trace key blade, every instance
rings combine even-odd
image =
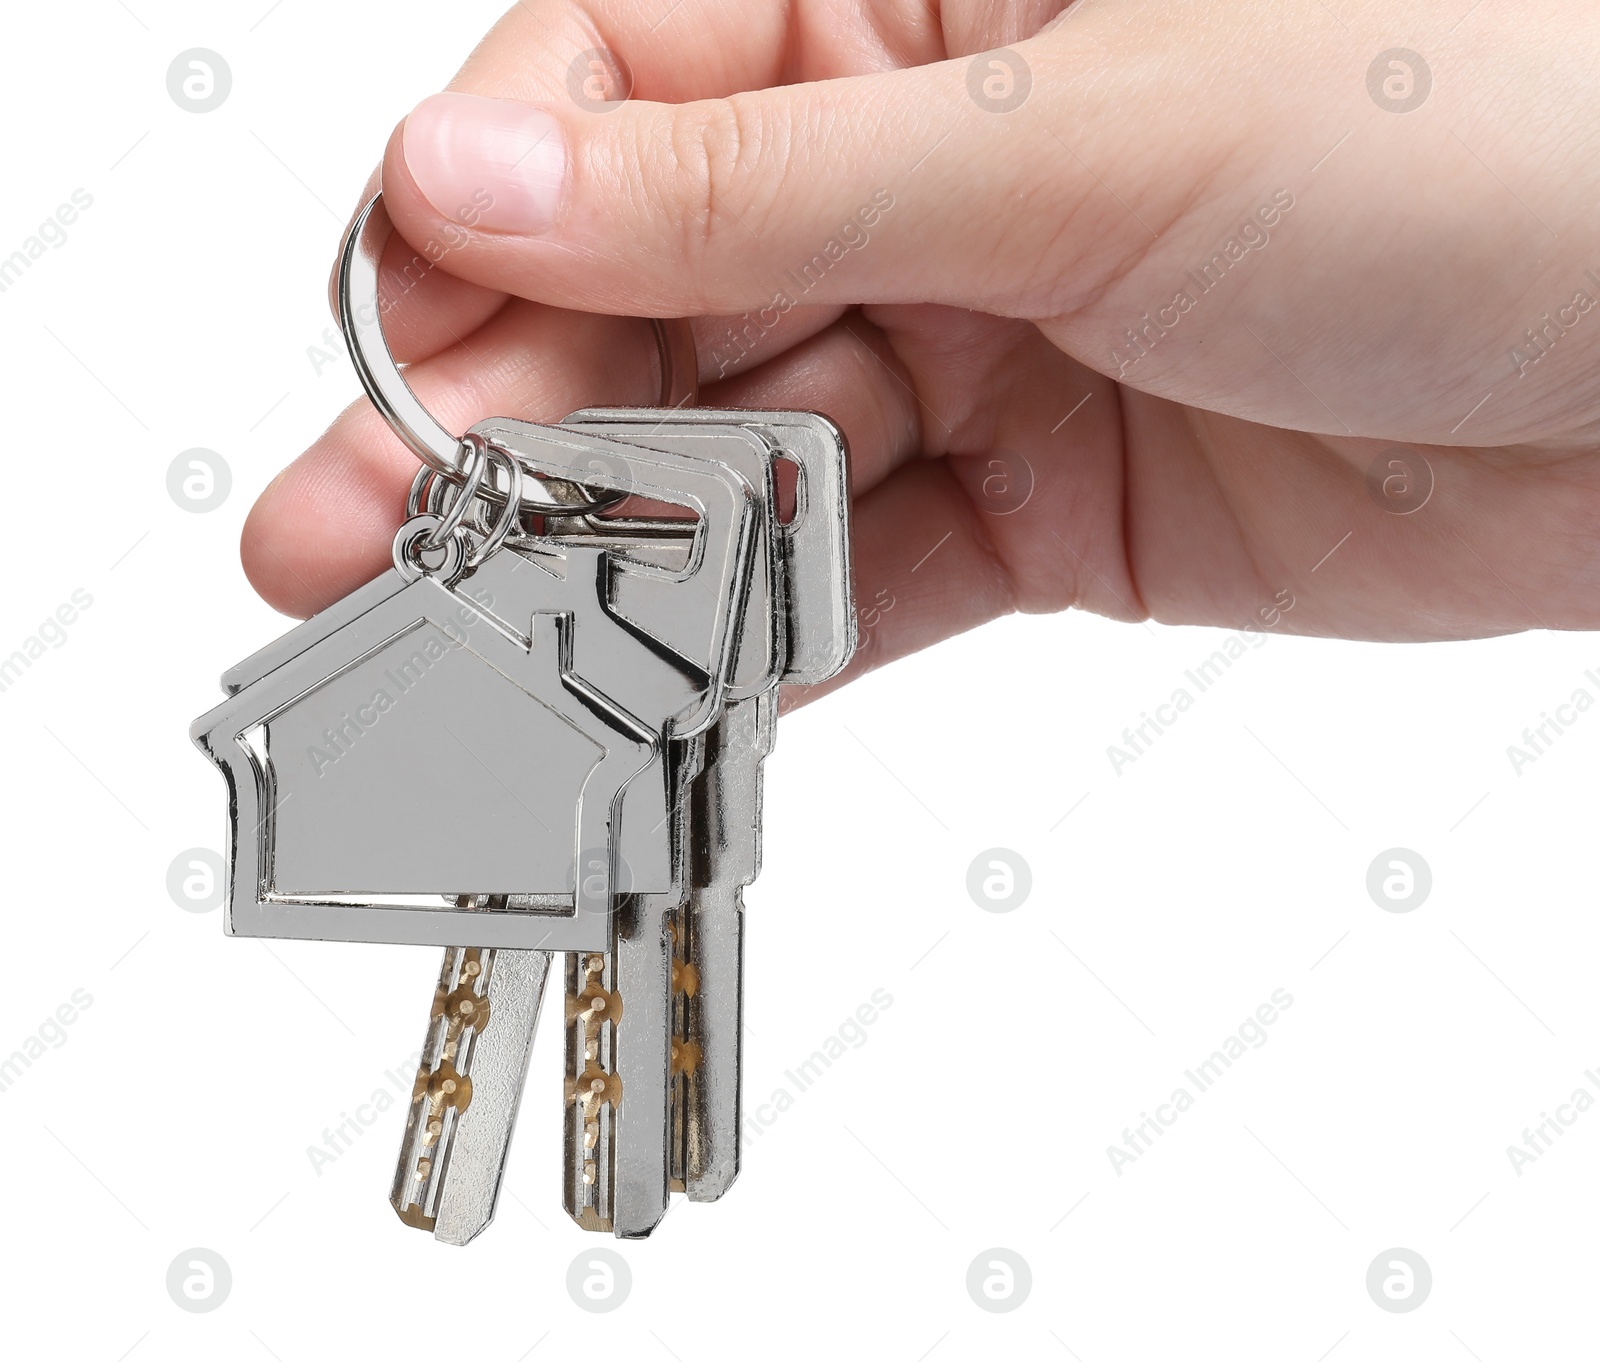
[[[564,1208],[582,1230],[610,1234],[612,1193],[611,1169],[617,1110],[622,1096],[616,1053],[618,1033],[624,1018],[623,1002],[618,989],[614,959],[600,953],[580,953],[567,956],[565,1010]]]
[[[668,1143],[671,958],[659,896],[637,896],[623,907],[613,951],[572,956],[568,967],[565,1171],[565,1208],[581,1228],[622,1238],[646,1238],[665,1215],[669,1199]]]
[[[777,696],[773,693],[728,706],[712,735],[705,767],[692,792],[692,886],[679,946],[680,966],[675,972],[673,1121],[676,1173],[691,1201],[715,1201],[729,1189],[739,1172],[742,1070],[744,905],[743,889],[759,875],[761,855],[762,764],[774,745]]]
[[[403,1223],[431,1232],[441,1242],[464,1246],[492,1222],[527,1070],[551,957],[546,952],[449,948],[445,955],[390,1200]]]

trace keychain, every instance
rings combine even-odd
[[[697,1201],[719,1198],[738,1173],[744,891],[760,870],[761,763],[773,743],[778,685],[826,681],[847,664],[857,641],[851,591],[847,455],[841,432],[819,414],[696,409],[695,353],[687,322],[654,322],[663,382],[660,408],[582,410],[556,426],[495,417],[451,436],[412,394],[383,337],[378,264],[392,231],[379,194],[356,217],[342,246],[333,306],[367,395],[419,461],[387,571],[224,674],[225,702],[195,722],[191,737],[226,779],[231,823],[226,930],[231,935],[446,946],[391,1197],[402,1221],[464,1245],[492,1219],[553,951],[566,953],[563,1203],[580,1227],[629,1238],[650,1234],[676,1190]],[[780,517],[774,465],[786,461],[796,484],[794,515]]]

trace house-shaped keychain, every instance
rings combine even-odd
[[[643,485],[651,496],[704,509],[710,483],[733,513],[703,516],[681,571],[623,563],[598,544],[497,553],[468,575],[420,569],[412,550],[438,518],[418,515],[397,536],[394,568],[234,668],[223,680],[231,697],[193,725],[193,739],[225,774],[233,807],[228,932],[241,935],[559,950],[605,950],[617,894],[674,892],[683,868],[673,850],[665,737],[691,735],[702,714],[714,714],[732,664],[738,589],[751,569],[745,490],[728,470],[687,456],[632,451],[650,469]],[[661,639],[704,640],[689,657]],[[498,423],[497,440],[517,437],[519,423]],[[536,462],[542,441],[531,436],[521,456]],[[607,676],[610,694],[585,679]]]

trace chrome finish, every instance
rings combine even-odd
[[[227,929],[231,934],[440,944],[447,947],[391,1198],[402,1219],[448,1243],[467,1244],[493,1219],[553,951],[566,951],[564,1204],[580,1226],[631,1239],[650,1235],[678,1190],[695,1202],[723,1196],[739,1173],[744,892],[760,872],[763,761],[774,744],[779,684],[816,684],[844,668],[857,642],[850,582],[848,464],[841,434],[826,418],[805,413],[593,409],[555,427],[505,419],[479,422],[459,440],[428,424],[381,343],[371,204],[348,242],[341,277],[348,334],[388,361],[362,373],[389,419],[419,422],[407,440],[423,460],[393,552],[394,568],[224,674],[225,702],[193,725],[192,736],[228,780],[233,829]],[[632,496],[681,508],[693,518],[602,519],[596,511]],[[799,467],[795,516],[778,520],[774,460]],[[662,339],[663,372],[669,384],[693,354]],[[349,290],[359,259],[370,261],[370,296]],[[529,533],[518,514],[525,499],[541,532]],[[354,316],[370,300],[371,326]]]
[[[431,1231],[439,1241],[464,1246],[492,1221],[524,1083],[551,957],[543,951],[448,949],[445,955],[391,1193],[391,1204],[405,1224]]]
[[[643,410],[630,408],[587,408],[567,419],[599,432],[615,425],[625,430],[654,426],[658,434],[676,425],[735,426],[762,431],[779,456],[789,458],[799,469],[796,514],[789,524],[776,527],[785,572],[789,662],[782,679],[786,684],[817,684],[838,674],[853,656],[857,641],[857,621],[853,603],[850,522],[850,485],[847,446],[842,431],[826,417],[816,413],[706,409]]]

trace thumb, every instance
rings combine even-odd
[[[1075,259],[1096,250],[1106,199],[1092,175],[1052,130],[1052,107],[1069,81],[1052,78],[1046,56],[1026,43],[1016,50],[878,74],[772,88],[679,105],[634,101],[586,110],[568,102],[529,104],[449,92],[423,101],[392,138],[384,168],[385,199],[398,229],[411,243],[439,243],[435,261],[457,276],[533,299],[580,310],[657,315],[726,315],[788,303],[938,302],[1025,315],[1041,268],[1071,267],[1063,224],[1081,236]],[[1074,122],[1087,114],[1079,94]]]

